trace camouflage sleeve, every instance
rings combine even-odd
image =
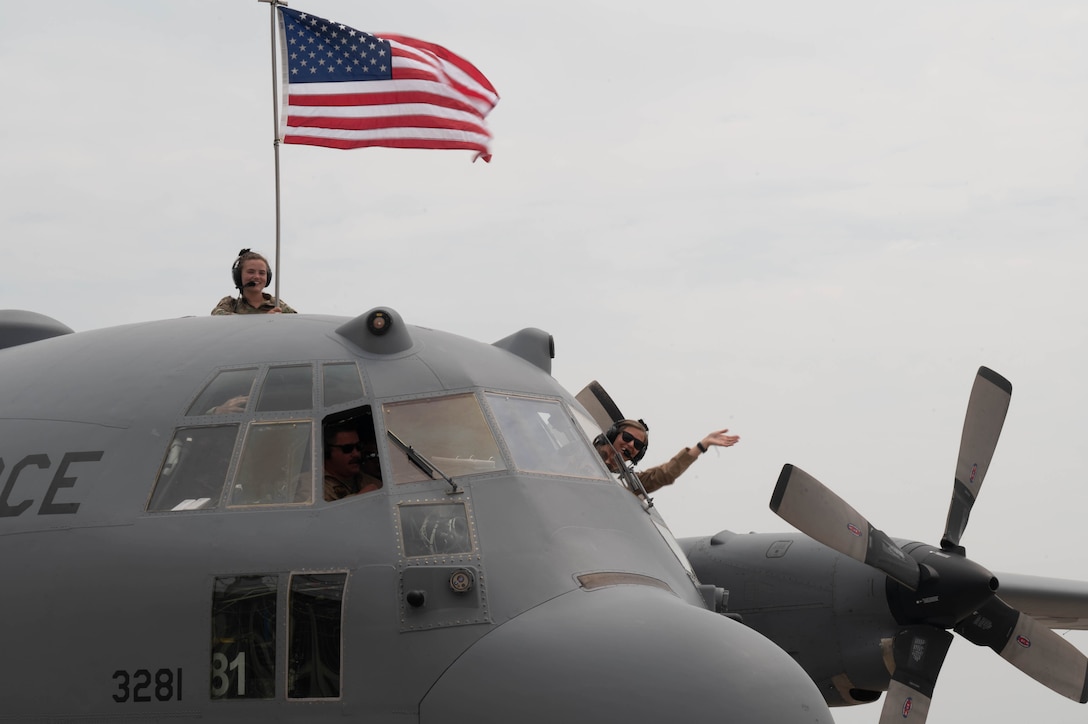
[[[220,301],[211,312],[211,315],[229,315],[235,313],[234,298],[229,296],[220,300]]]
[[[672,484],[682,473],[686,471],[697,458],[698,454],[693,454],[690,448],[684,448],[666,463],[652,467],[637,473],[637,474],[648,494],[665,486]]]
[[[280,299],[279,304],[282,313],[297,314],[297,311],[288,305],[284,300]]]

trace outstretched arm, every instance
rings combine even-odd
[[[738,435],[728,435],[729,429],[723,429],[721,430],[712,432],[707,434],[696,446],[700,452],[706,452],[710,446],[730,447],[736,444],[740,438]]]
[[[647,469],[637,473],[643,485],[648,493],[653,492],[665,486],[670,485],[682,474],[687,470],[696,459],[711,446],[730,447],[736,444],[740,438],[736,435],[728,435],[728,429],[710,432],[693,447],[683,449],[667,462]]]

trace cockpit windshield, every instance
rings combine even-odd
[[[527,397],[489,393],[486,397],[517,468],[523,471],[586,478],[601,478],[601,465],[594,458],[575,422],[558,401]]]
[[[422,455],[437,469],[451,478],[509,469],[477,395],[463,394],[455,396],[389,403],[383,407],[386,427],[396,438]],[[487,392],[484,398],[511,457],[512,467],[525,472],[595,479],[606,479],[579,426],[558,400]],[[412,463],[408,456],[394,445],[391,450],[395,483],[417,482],[432,477],[420,466]]]
[[[492,472],[506,469],[499,447],[475,395],[471,393],[447,397],[387,403],[383,407],[386,428],[406,445],[423,455],[431,464],[446,475],[454,478],[475,473]],[[419,482],[431,478],[421,467],[413,463],[404,452],[394,447],[390,452],[395,483]]]
[[[167,449],[146,510],[179,511],[274,505],[303,505],[345,497],[329,493],[344,488],[345,496],[382,489],[382,481],[404,484],[443,479],[457,491],[456,479],[513,470],[529,474],[600,480],[610,479],[588,440],[594,434],[592,421],[554,398],[490,391],[480,391],[385,402],[379,420],[367,400],[358,366],[350,362],[326,362],[228,368],[217,371],[188,405]],[[340,478],[351,473],[337,472],[330,461],[334,448],[344,448],[343,456],[361,455],[365,484]],[[328,436],[344,433],[342,446]]]

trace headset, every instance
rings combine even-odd
[[[646,443],[641,450],[638,450],[635,456],[631,460],[632,464],[637,464],[644,456],[648,449],[649,442],[648,435],[649,428],[645,421],[641,419],[636,420],[630,419],[621,419],[613,422],[612,426],[601,435],[594,440],[594,446],[602,445],[607,443],[612,445],[624,427],[633,427],[640,428],[647,433]]]
[[[243,256],[244,257],[251,252],[251,248],[244,248],[240,250],[236,259],[232,266],[232,278],[237,289],[241,290],[243,289],[241,277]],[[272,283],[273,273],[271,268],[267,261],[260,257],[265,263],[267,270],[266,287]]]

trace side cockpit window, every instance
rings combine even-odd
[[[217,506],[224,486],[238,435],[239,424],[202,427],[183,427],[176,430],[167,451],[148,509],[152,511],[173,511],[202,509]]]
[[[383,487],[383,478],[371,406],[367,405],[330,416],[324,422],[322,431],[323,465],[322,495],[325,501],[332,501],[376,491]]]

